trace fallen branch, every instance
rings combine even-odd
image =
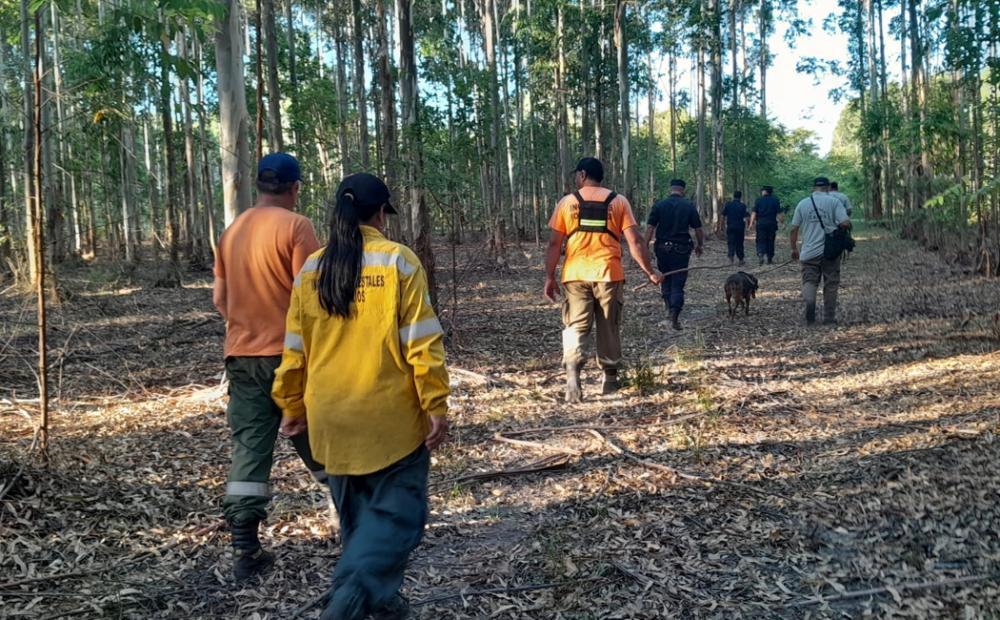
[[[568,455],[562,454],[546,457],[525,467],[472,474],[461,476],[432,483],[430,487],[437,487],[458,484],[465,482],[477,480],[487,480],[502,477],[527,474],[566,468],[569,464]]]
[[[1000,572],[984,575],[976,575],[952,578],[929,582],[913,582],[905,583],[895,586],[886,586],[842,593],[837,595],[800,601],[787,604],[785,608],[808,606],[853,599],[882,594],[894,594],[898,596],[900,592],[909,591],[917,591],[978,582],[994,579],[1000,579]]]
[[[617,580],[604,577],[590,577],[565,581],[521,586],[491,588],[479,590],[468,590],[446,595],[429,598],[411,603],[411,608],[460,598],[498,594],[508,594],[557,588],[579,583],[597,582],[598,581],[610,583]]]
[[[514,439],[515,436],[543,433],[558,433],[582,431],[588,432],[606,430],[636,430],[636,425],[573,425],[553,427],[540,427],[500,432],[495,433],[494,440],[505,443],[545,451],[555,451],[574,456],[582,456],[582,452],[569,448],[565,448],[541,442]],[[702,412],[697,412],[666,421],[671,425],[680,423],[706,414]]]
[[[90,606],[86,606],[66,611],[62,611],[39,618],[39,620],[55,620],[66,617],[72,616],[76,616],[95,611],[94,607]]]
[[[22,475],[27,464],[30,460],[38,444],[40,433],[40,428],[36,428],[29,448],[22,461],[20,466],[15,474],[8,484],[0,490],[0,500],[2,500],[13,488]]]
[[[138,562],[144,559],[150,552],[143,552],[142,554],[128,560],[120,561],[98,568],[73,572],[48,575],[24,579],[10,582],[0,583],[0,590],[4,590],[25,585],[93,575],[112,571]],[[178,543],[173,543],[159,550],[163,550]]]
[[[611,564],[613,567],[628,577],[641,585],[647,586],[654,581],[649,578],[638,574],[631,570],[623,563],[617,560],[613,560]]]
[[[448,367],[449,373],[477,381],[491,387],[518,387],[517,385],[509,381],[492,377],[464,369],[455,367]]]
[[[582,456],[583,453],[575,449],[562,447],[544,443],[509,438],[498,432],[494,436],[494,440],[496,441],[543,451],[553,451],[572,456]]]
[[[783,494],[758,488],[741,483],[717,478],[688,473],[669,466],[642,458],[635,454],[618,446],[596,431],[590,431],[593,436],[605,444],[613,453],[623,456],[636,463],[652,469],[671,474],[682,479],[701,482],[705,484],[714,484],[728,486],[752,492],[760,495],[776,497],[794,503],[810,503],[803,500],[799,500]],[[829,508],[817,503],[812,504],[829,512]]]
[[[328,599],[332,592],[332,590],[324,590],[321,594],[314,597],[294,611],[289,620],[294,620],[318,605],[323,604]]]

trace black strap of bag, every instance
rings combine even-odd
[[[608,234],[618,242],[620,237],[610,230],[609,225],[610,204],[618,194],[612,190],[603,201],[587,201],[583,199],[579,192],[575,191],[573,195],[577,199],[579,207],[577,218],[578,222],[577,228],[571,232],[569,236],[580,232],[602,234]]]
[[[824,258],[831,260],[835,260],[840,257],[843,252],[848,249],[853,249],[853,240],[848,244],[849,235],[846,231],[837,226],[832,233],[827,233],[822,218],[812,195],[810,193],[810,198],[811,202],[820,224],[824,232]]]

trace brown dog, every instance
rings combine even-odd
[[[729,314],[731,319],[734,319],[737,312],[741,305],[745,308],[745,315],[749,315],[750,300],[754,298],[758,287],[758,281],[756,277],[743,271],[730,275],[725,284],[725,294],[727,303],[729,307]]]

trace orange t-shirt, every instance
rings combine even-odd
[[[218,245],[214,270],[215,277],[225,280],[226,294],[224,303],[227,317],[227,329],[224,356],[276,356],[282,354],[286,319],[294,279],[309,255],[320,248],[313,225],[308,218],[280,207],[259,206],[250,209],[239,215],[223,234]]]
[[[578,226],[579,203],[572,193],[560,200],[549,222],[549,227],[553,230],[568,236],[561,279],[563,283],[574,281],[603,282],[617,282],[625,279],[621,258],[622,254],[621,241],[624,231],[637,225],[630,203],[624,196],[617,195],[609,205],[608,228],[617,236],[618,241],[608,234],[581,232],[569,236]],[[580,197],[588,201],[605,201],[611,190],[596,186],[585,186],[579,190]]]

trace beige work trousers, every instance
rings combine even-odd
[[[624,297],[624,282],[587,282],[578,281],[564,283],[565,297],[562,307],[564,366],[582,368],[585,362],[583,342],[596,322],[596,338],[597,362],[600,368],[606,371],[617,371],[621,365],[622,353],[620,330],[623,313]]]

